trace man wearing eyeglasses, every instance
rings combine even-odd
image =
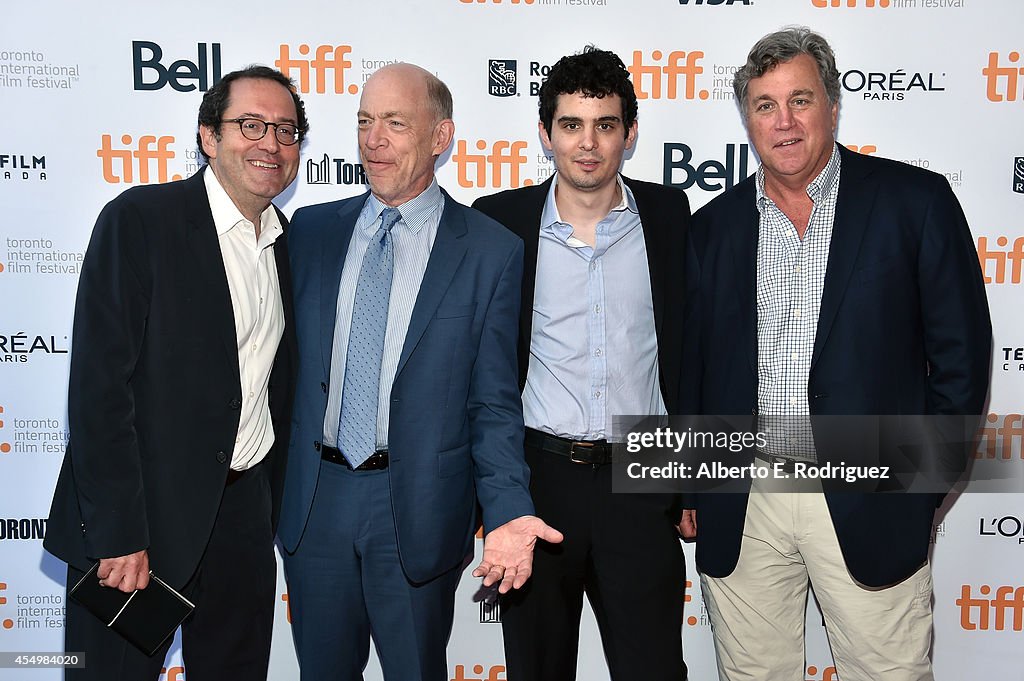
[[[288,439],[295,346],[284,216],[270,203],[296,178],[301,140],[308,128],[302,103],[285,76],[267,67],[255,66],[228,74],[205,94],[199,111],[197,143],[209,165],[185,181],[131,188],[105,206],[97,221],[82,268],[75,313],[68,402],[70,440],[51,509],[45,547],[68,563],[69,589],[97,561],[100,585],[127,592],[150,587],[150,570],[196,605],[182,629],[183,653],[190,680],[249,681],[266,678],[275,600],[276,569],[273,546]],[[66,650],[85,653],[85,669],[67,671],[67,679],[104,681],[158,679],[170,640],[148,657],[70,599],[67,603]]]

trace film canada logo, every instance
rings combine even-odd
[[[197,43],[197,60],[178,59],[165,66],[162,61],[164,57],[164,50],[158,43],[150,41],[132,41],[133,79],[133,88],[137,91],[156,91],[168,86],[179,92],[206,91],[221,80],[221,43]]]
[[[490,59],[488,63],[488,92],[491,96],[502,97],[508,97],[517,95],[517,60],[505,59]]]
[[[36,180],[43,181],[47,179],[46,165],[47,159],[45,154],[37,155],[33,153],[27,154],[0,154],[0,177],[4,180]]]
[[[705,56],[704,51],[694,50],[689,51],[675,50],[665,53],[660,50],[653,50],[648,61],[641,50],[634,50],[632,54],[632,62],[626,66],[632,77],[635,92],[638,99],[665,99],[706,100],[711,95],[707,89],[698,89],[698,77],[705,72],[701,63]]]
[[[332,93],[353,95],[359,93],[359,87],[355,82],[350,82],[353,64],[349,57],[352,53],[352,47],[348,45],[338,45],[324,44],[313,46],[304,43],[298,45],[293,56],[292,45],[280,44],[278,59],[273,63],[284,75],[296,81],[298,93],[307,94],[314,92],[318,94]]]
[[[1024,194],[1024,157],[1014,157],[1012,188],[1014,192]]]
[[[971,585],[963,584],[960,596],[954,603],[960,608],[960,624],[962,629],[969,631],[1001,631],[1010,630],[1018,632],[1024,630],[1024,586],[1016,586],[1004,585],[993,587],[989,585],[982,585],[976,588]]]
[[[526,141],[497,140],[492,142],[480,139],[471,144],[468,140],[461,139],[456,141],[455,150],[451,157],[456,167],[458,185],[464,188],[515,188],[534,184],[534,180],[523,177],[524,168],[528,160],[525,152],[528,146]]]

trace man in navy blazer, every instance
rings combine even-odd
[[[803,27],[771,33],[756,44],[733,84],[744,122],[762,163],[759,172],[698,211],[691,234],[696,278],[690,301],[688,349],[684,357],[681,406],[685,413],[748,415],[763,427],[772,416],[805,418],[822,415],[980,415],[987,393],[991,328],[980,268],[964,213],[943,176],[903,164],[850,152],[834,142],[840,87],[833,54],[825,39]],[[927,556],[934,513],[942,494],[807,492],[770,491],[770,485],[755,479],[748,494],[695,494],[687,500],[680,531],[697,539],[697,562],[713,628],[721,679],[804,679],[803,629],[808,582],[821,606],[838,673],[842,679],[931,680],[931,579]],[[776,448],[770,431],[767,447],[755,453],[755,464],[789,470],[815,460],[815,450]],[[817,456],[828,458],[827,433],[814,427]],[[968,461],[963,447],[957,463],[961,472]]]
[[[209,165],[185,181],[131,188],[110,202],[99,215],[86,253],[76,301],[68,398],[70,439],[50,512],[44,547],[68,563],[68,590],[97,561],[99,584],[127,592],[151,587],[150,571],[191,600],[196,608],[182,626],[183,655],[190,679],[253,681],[267,678],[275,603],[276,567],[274,540],[285,470],[296,351],[284,216],[270,203],[297,175],[300,143],[308,127],[303,106],[288,77],[265,66],[254,66],[227,74],[205,94],[199,110],[197,143]],[[155,681],[172,640],[147,657],[74,600],[67,601],[66,651],[85,651],[85,668],[66,671],[66,678],[84,681]]]
[[[293,219],[292,264],[295,280],[299,365],[289,467],[279,536],[283,542],[294,636],[303,679],[322,681],[359,679],[368,658],[371,632],[386,680],[448,679],[445,649],[452,625],[455,589],[467,557],[471,555],[479,505],[486,534],[483,560],[473,573],[504,592],[522,585],[529,576],[535,539],[558,542],[561,536],[534,516],[522,450],[523,418],[516,382],[516,340],[523,247],[520,240],[487,217],[454,201],[436,185],[434,163],[453,138],[451,94],[431,73],[410,64],[394,64],[377,71],[364,86],[358,116],[359,148],[371,189],[366,195],[298,210]],[[383,301],[376,310],[365,309],[367,263],[378,253],[388,254],[389,280],[372,286]],[[369,368],[376,417],[354,418],[358,378]],[[381,323],[384,338],[366,341],[366,327]],[[358,451],[350,443],[363,436],[373,451]]]

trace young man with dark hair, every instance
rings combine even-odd
[[[576,676],[580,616],[585,592],[597,619],[611,676],[616,681],[679,681],[686,678],[681,642],[685,577],[683,556],[676,529],[681,509],[674,494],[612,494],[610,437],[614,415],[665,414],[675,410],[682,339],[683,247],[690,215],[684,192],[620,176],[623,156],[635,143],[637,100],[627,69],[614,53],[589,47],[579,54],[563,57],[552,68],[540,91],[540,136],[556,162],[557,175],[542,184],[483,197],[473,205],[519,235],[526,244],[518,350],[526,429],[525,450],[537,513],[565,534],[562,545],[537,544],[532,581],[503,602],[503,629],[509,678],[518,681],[568,681]]]

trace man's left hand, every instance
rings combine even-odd
[[[563,539],[562,533],[547,525],[539,517],[526,515],[516,518],[492,530],[485,536],[483,558],[473,572],[474,577],[484,577],[483,586],[489,586],[500,582],[498,589],[499,593],[506,593],[514,588],[518,589],[524,585],[532,573],[533,552],[537,539],[551,543],[560,543]]]

